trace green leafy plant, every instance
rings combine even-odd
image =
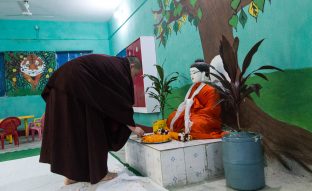
[[[150,97],[155,99],[158,101],[158,105],[155,106],[154,111],[157,107],[160,110],[162,119],[164,119],[164,110],[168,100],[168,95],[172,93],[172,88],[171,83],[177,80],[180,73],[176,72],[171,73],[165,77],[164,75],[164,71],[163,66],[157,65],[155,65],[157,69],[158,77],[152,75],[146,74],[142,77],[148,77],[152,82],[152,86],[147,88],[146,92],[149,96]]]
[[[223,61],[224,70],[226,71],[230,79],[228,81],[223,73],[219,71],[212,66],[209,66],[218,74],[211,73],[211,75],[217,78],[223,86],[215,86],[219,91],[221,98],[220,102],[224,102],[226,107],[229,107],[230,111],[233,111],[235,114],[237,125],[238,131],[242,130],[240,123],[240,117],[239,112],[240,106],[246,97],[250,96],[251,93],[256,93],[257,96],[260,96],[260,90],[262,87],[259,83],[253,84],[248,84],[247,82],[250,77],[254,75],[262,78],[268,81],[268,78],[260,71],[265,70],[273,70],[284,71],[276,67],[270,65],[266,65],[262,66],[255,70],[247,74],[247,70],[251,63],[253,56],[257,52],[259,47],[264,39],[261,40],[254,45],[249,51],[245,57],[242,66],[242,70],[240,70],[237,53],[239,44],[239,39],[236,37],[234,40],[233,45],[223,36],[221,41],[220,50],[220,55]]]

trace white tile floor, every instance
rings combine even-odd
[[[56,191],[54,190],[62,191],[122,191],[126,190],[141,191],[163,191],[167,190],[159,186],[148,178],[135,176],[129,171],[118,161],[109,154],[108,162],[110,171],[114,172],[118,172],[118,177],[110,181],[102,182],[91,186],[89,183],[78,183],[66,186],[63,186],[63,181],[64,177],[50,172],[49,165],[40,163],[38,162],[39,156],[25,158],[3,162],[0,163],[0,167],[1,171],[0,176],[0,191]]]
[[[312,189],[312,179],[310,178],[305,178],[293,175],[290,174],[282,170],[283,171],[276,171],[276,169],[271,169],[273,168],[269,167],[265,169],[266,177],[266,187],[260,190],[263,191],[311,191]],[[205,181],[198,184],[193,185],[189,185],[182,188],[177,188],[171,189],[169,190],[176,191],[190,191],[188,190],[197,191],[205,191],[209,190],[214,191],[234,191],[233,189],[226,187],[225,179],[223,177],[222,179],[218,179],[211,181]]]
[[[63,186],[63,177],[52,173],[49,170],[49,165],[38,163],[38,156],[4,162],[0,162],[0,191],[53,191],[57,190],[62,191],[102,191],[114,190],[123,191],[138,191],[167,190],[160,187],[149,179],[135,176],[128,176],[133,174],[125,169],[126,168],[113,157],[109,157],[109,169],[119,172],[119,177],[113,181],[107,182],[102,182],[92,186],[87,183],[79,183],[68,186]],[[302,177],[290,174],[279,165],[274,163],[269,163],[265,170],[266,176],[266,186],[262,191],[308,191],[312,190],[312,180],[311,176]],[[226,187],[224,178],[208,181],[204,181],[199,183],[178,188],[171,188],[168,190],[177,191],[202,191],[206,190],[217,191],[232,191],[232,189]],[[41,142],[37,141],[28,143],[22,137],[20,147],[14,147],[14,145],[9,145],[5,150],[1,150],[0,154],[4,152],[40,147]],[[124,149],[114,154],[118,156],[125,163],[124,156],[125,156]]]
[[[20,137],[19,138],[19,146],[14,145],[14,143],[10,144],[9,143],[8,141],[5,141],[5,149],[0,149],[0,154],[8,152],[18,151],[21,150],[25,150],[30,149],[37,148],[41,147],[41,141],[39,141],[37,136],[36,136],[34,141],[33,142],[31,136],[29,137],[29,141],[27,141],[26,137],[22,136]]]

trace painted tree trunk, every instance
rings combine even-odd
[[[284,159],[284,157],[294,160],[307,169],[307,164],[312,164],[312,134],[308,131],[296,126],[284,123],[273,118],[259,108],[254,102],[248,99],[241,105],[240,116],[240,122],[242,127],[249,128],[254,131],[262,134],[264,138],[263,141],[266,154],[270,157],[274,157],[287,167],[287,163]],[[215,56],[219,54],[220,41],[223,34],[232,43],[234,38],[233,39],[232,27],[227,23],[233,12],[230,6],[230,1],[226,0],[200,0],[198,2],[203,11],[203,16],[198,27],[202,44],[204,57],[208,64]],[[227,118],[224,122],[231,125],[235,125],[236,121],[235,116]],[[242,7],[250,3],[250,0],[242,0],[241,7]]]
[[[232,27],[228,23],[228,19],[231,17],[232,13],[231,7],[229,5],[229,1],[225,0],[202,0],[198,2],[200,7],[204,10],[202,19],[198,26],[203,50],[204,57],[206,62],[210,63],[210,62],[215,56],[219,54],[220,41],[223,35],[232,43],[234,38],[233,39]]]

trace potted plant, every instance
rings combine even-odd
[[[179,73],[178,72],[174,72],[170,74],[165,77],[164,75],[164,71],[163,66],[159,65],[155,65],[157,70],[158,76],[148,75],[150,74],[146,74],[142,77],[148,77],[152,82],[152,86],[147,88],[146,92],[149,96],[150,97],[156,99],[158,103],[159,104],[155,106],[154,110],[158,108],[159,108],[161,115],[161,120],[157,120],[153,125],[153,132],[155,132],[159,130],[157,129],[162,129],[166,127],[166,123],[164,113],[165,106],[167,105],[168,97],[170,93],[171,95],[172,88],[171,83],[177,80],[178,78]]]
[[[240,110],[241,104],[251,93],[255,93],[259,96],[260,94],[261,84],[247,84],[249,78],[254,75],[267,80],[269,79],[260,71],[268,69],[282,71],[282,70],[276,67],[268,65],[262,66],[257,69],[247,73],[247,70],[250,65],[254,55],[263,41],[263,39],[256,43],[250,50],[245,57],[242,66],[242,70],[240,70],[237,53],[239,44],[239,40],[236,36],[233,45],[223,36],[221,41],[220,50],[220,55],[223,61],[223,66],[229,77],[229,81],[223,73],[217,70],[212,65],[211,67],[216,73],[209,73],[219,81],[222,86],[214,86],[219,90],[221,101],[227,109],[226,111],[230,111],[235,118],[236,123],[232,127],[235,131],[228,134],[222,138],[223,160],[226,182],[228,186],[239,190],[256,190],[265,186],[263,152],[261,138],[260,134],[250,132],[240,124]],[[232,114],[227,112],[226,114]]]

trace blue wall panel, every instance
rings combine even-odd
[[[127,48],[124,49],[117,54],[116,56],[119,57],[126,57],[127,56],[126,49]]]
[[[61,51],[63,52],[57,52],[56,55],[57,64],[57,68],[61,67],[63,64],[71,60],[80,56],[87,55],[85,54],[90,54],[93,52],[91,51],[63,51],[65,52]]]

